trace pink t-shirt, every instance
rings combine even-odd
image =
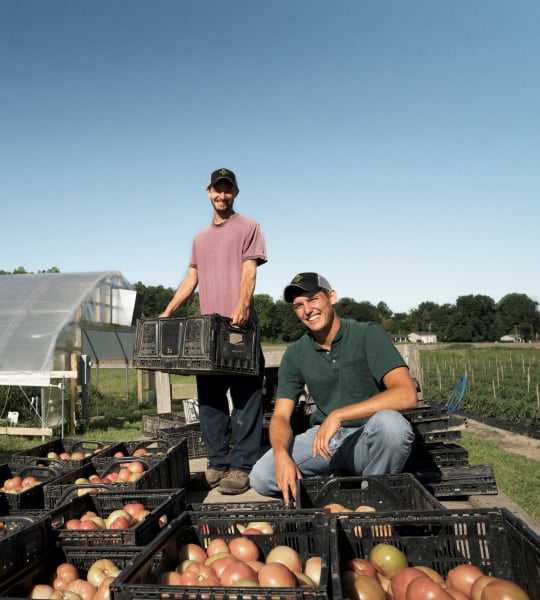
[[[192,246],[191,267],[197,268],[200,306],[201,314],[211,314],[216,313],[230,318],[239,298],[240,286],[243,262],[250,259],[256,260],[259,266],[267,262],[264,237],[260,225],[255,221],[237,213],[228,220],[219,225],[212,223],[204,228],[195,236]],[[253,300],[250,309],[250,318],[255,319]]]

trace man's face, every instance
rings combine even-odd
[[[214,209],[218,212],[226,212],[232,209],[233,203],[235,198],[238,193],[238,189],[233,184],[226,180],[221,180],[207,189],[207,191]]]
[[[329,328],[333,322],[334,314],[333,306],[336,301],[336,295],[333,289],[328,292],[322,291],[318,291],[301,295],[295,297],[292,303],[293,309],[295,313],[302,323],[306,325],[312,332],[319,332],[326,328]]]

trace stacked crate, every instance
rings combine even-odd
[[[49,453],[73,449],[81,444],[65,440],[55,440],[12,455],[10,465],[0,465],[0,486],[15,477],[34,476],[40,483],[20,493],[0,492],[0,598],[28,598],[34,585],[50,583],[57,567],[67,561],[76,566],[82,579],[86,579],[89,571],[96,561],[111,560],[121,571],[186,510],[185,488],[189,480],[189,466],[185,439],[175,446],[161,440],[143,440],[114,444],[114,452],[104,451],[113,445],[100,442],[94,446],[86,444],[86,456],[74,461],[70,458],[52,458]],[[102,474],[118,468],[122,464],[138,460],[146,466],[145,472],[138,481],[99,486],[77,484],[78,480],[92,473]],[[97,519],[104,520],[115,511],[122,511],[129,504],[142,504],[144,518],[127,527],[90,529],[81,527],[79,518],[88,511]],[[174,489],[175,484],[179,484],[182,488]]]
[[[449,414],[446,408],[423,402],[420,407],[404,412],[404,416],[410,421],[415,434],[415,439],[410,456],[403,470],[412,473],[424,486],[438,498],[466,497],[472,495],[497,494],[497,488],[492,465],[470,465],[468,461],[468,451],[455,442],[461,437],[461,430],[466,424],[466,420]]]

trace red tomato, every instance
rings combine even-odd
[[[441,586],[426,575],[414,579],[409,584],[406,591],[406,600],[453,600],[452,596],[445,591]]]
[[[496,579],[496,580],[488,583],[483,589],[481,597],[482,600],[528,600],[528,594],[519,586],[511,581],[503,579]]]
[[[260,586],[273,588],[280,587],[296,587],[296,578],[293,572],[284,564],[277,562],[267,563],[259,570],[258,579]]]
[[[461,564],[449,570],[446,579],[447,586],[460,591],[467,596],[470,596],[474,581],[484,574],[478,567],[468,564]]]
[[[386,594],[382,587],[376,578],[367,576],[357,575],[351,572],[345,572],[342,576],[342,582],[344,597],[349,598],[352,600],[385,600]]]
[[[348,571],[352,571],[359,575],[363,575],[375,577],[376,573],[375,568],[371,562],[366,559],[358,558],[353,558],[346,562],[342,570]]]
[[[405,567],[396,573],[396,574],[391,580],[389,585],[390,589],[389,592],[395,600],[406,600],[406,592],[407,588],[412,581],[417,578],[426,576],[422,571],[413,567]]]
[[[496,579],[495,577],[486,575],[482,575],[476,579],[472,586],[470,596],[471,600],[481,600],[482,591],[487,584]]]
[[[248,580],[256,582],[258,581],[257,573],[247,564],[241,560],[236,560],[225,568],[222,573],[219,581],[222,586],[230,586],[234,585],[241,580]]]
[[[251,560],[256,560],[259,558],[260,552],[258,547],[252,539],[244,536],[240,536],[230,540],[228,547],[231,554],[242,561]]]
[[[277,545],[269,552],[266,558],[266,563],[280,563],[288,567],[289,570],[293,572],[302,572],[302,559],[296,550],[288,546],[282,545]]]

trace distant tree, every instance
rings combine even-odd
[[[382,319],[376,307],[368,301],[357,302],[350,298],[345,297],[337,301],[335,306],[336,312],[340,317],[353,319],[362,322],[367,322],[371,321],[380,323]]]
[[[411,324],[411,317],[406,313],[395,313],[390,321],[390,330],[385,326],[385,322],[383,320],[383,325],[388,332],[394,334],[406,334],[411,333],[414,329]]]
[[[146,286],[139,281],[134,286],[135,290],[144,297],[144,307],[143,309],[145,317],[150,318],[158,317],[163,311],[172,298],[176,290],[169,288],[165,288],[161,285],[157,286]],[[199,306],[198,293],[196,292],[184,305],[176,311],[175,316],[192,316],[200,313]]]
[[[459,297],[456,302],[456,307],[451,316],[444,335],[446,341],[474,342],[495,341],[497,338],[496,315],[496,306],[493,299],[484,295],[469,295]]]
[[[19,274],[34,274],[31,272],[27,272],[24,266],[19,266],[18,268],[10,272],[8,271],[0,270],[0,275]],[[37,274],[52,273],[60,273],[60,269],[56,265],[45,270],[38,270]]]
[[[384,301],[380,301],[376,306],[377,311],[381,319],[389,319],[393,316],[393,312]]]
[[[266,294],[255,294],[254,299],[255,307],[260,328],[261,339],[268,340],[276,340],[280,332],[279,332],[276,326],[276,309],[272,297]]]
[[[533,339],[540,328],[540,315],[538,311],[539,303],[529,298],[526,294],[516,293],[512,293],[503,297],[497,305],[497,310],[501,327],[501,335],[513,333],[517,333],[527,340]]]
[[[275,313],[277,330],[279,333],[279,338],[283,341],[288,343],[297,340],[306,332],[306,328],[302,324],[294,312],[291,305],[282,300],[277,300],[275,307]]]

